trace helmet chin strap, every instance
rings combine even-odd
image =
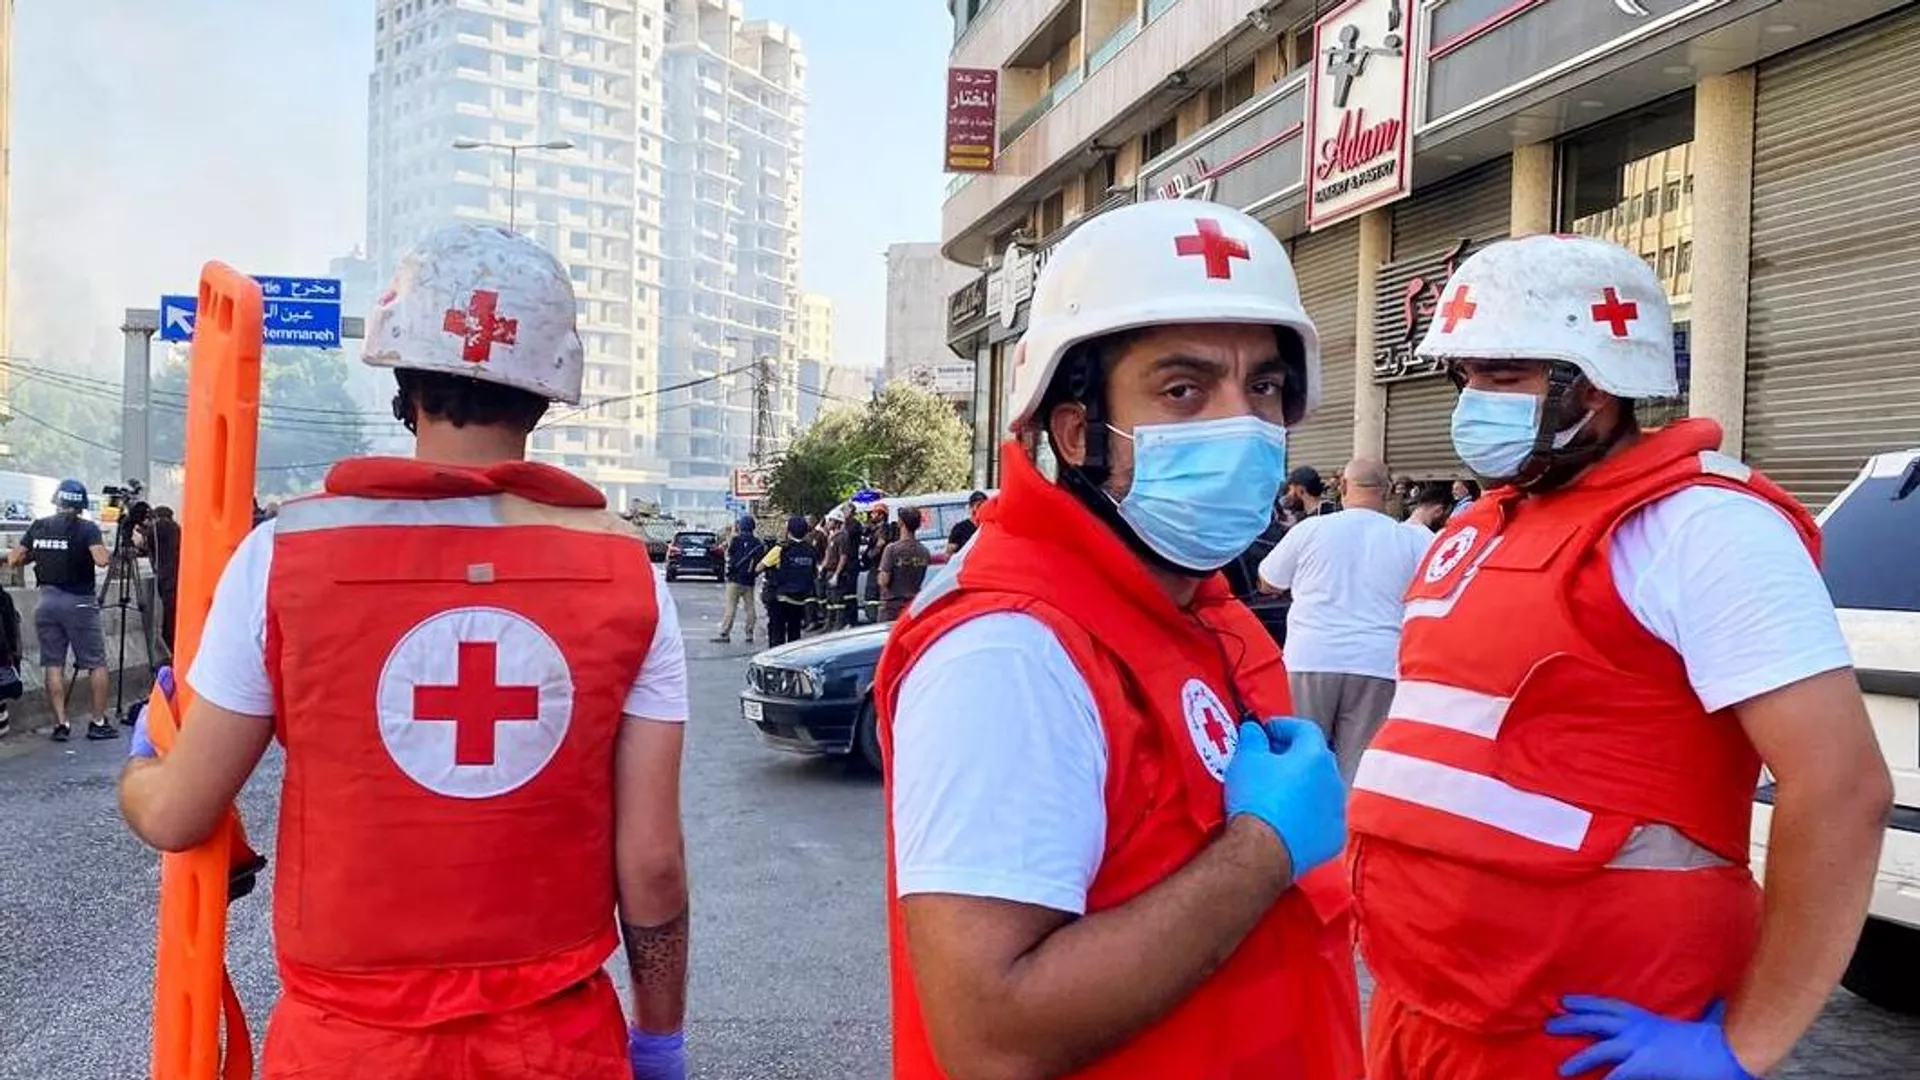
[[[1529,492],[1545,492],[1564,486],[1592,465],[1605,457],[1626,432],[1628,425],[1617,422],[1607,434],[1584,440],[1579,438],[1594,418],[1594,410],[1581,408],[1580,399],[1590,384],[1583,373],[1571,364],[1557,362],[1549,365],[1547,394],[1543,402],[1540,422],[1531,454],[1511,483]]]
[[[1059,460],[1059,485],[1124,541],[1147,564],[1162,571],[1198,579],[1206,578],[1216,571],[1199,571],[1175,564],[1148,546],[1118,513],[1118,500],[1105,486],[1111,478],[1110,435],[1115,431],[1107,420],[1099,356],[1094,349],[1077,348],[1064,360],[1065,400],[1079,404],[1085,412],[1085,459],[1078,465]]]

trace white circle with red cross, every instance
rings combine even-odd
[[[1477,526],[1465,526],[1438,545],[1429,560],[1424,575],[1425,582],[1431,584],[1439,581],[1456,568],[1471,550],[1478,536]]]
[[[1182,709],[1190,735],[1204,765],[1217,780],[1222,780],[1237,743],[1238,726],[1234,716],[1207,683],[1194,677],[1186,682],[1182,690]]]
[[[409,777],[435,794],[479,800],[509,793],[534,779],[556,755],[570,726],[574,687],[568,664],[557,643],[535,623],[513,612],[491,607],[463,607],[437,613],[411,628],[390,651],[378,681],[377,706],[380,737],[393,760]]]

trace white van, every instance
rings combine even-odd
[[[1920,1015],[1920,766],[1920,545],[1920,448],[1877,455],[1818,517],[1822,532],[1822,568],[1853,657],[1871,720],[1894,779],[1896,804],[1885,839],[1868,920],[1842,984],[1869,1001],[1896,1010]],[[1755,873],[1762,873],[1771,815],[1772,785],[1762,786],[1753,825]]]
[[[930,551],[932,565],[941,565],[948,559],[945,550],[946,539],[952,528],[970,515],[968,501],[973,491],[939,492],[883,499],[891,520],[898,520],[898,509],[910,506],[920,510],[923,522],[915,537]],[[994,488],[984,491],[990,498],[997,492]]]

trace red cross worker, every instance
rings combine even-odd
[[[1231,207],[1198,200],[1157,200],[1094,215],[1059,244],[1038,277],[1009,403],[1016,438],[1004,447],[1002,489],[981,511],[979,532],[893,625],[874,687],[887,773],[894,1069],[896,1080],[996,1074],[1098,1080],[1189,1077],[1213,1080],[1356,1080],[1363,1073],[1348,891],[1342,866],[1345,787],[1319,726],[1296,718],[1279,649],[1217,571],[1244,554],[1270,525],[1286,470],[1287,431],[1310,415],[1320,383],[1319,343],[1282,243],[1256,220]],[[1047,476],[1028,454],[1045,438],[1059,467]]]
[[[418,438],[413,458],[360,458],[336,464],[319,495],[292,500],[245,538],[224,571],[188,681],[196,696],[172,751],[128,766],[122,804],[134,831],[163,850],[185,849],[209,834],[273,738],[286,748],[275,901],[275,944],[284,993],[270,1020],[262,1065],[265,1077],[500,1078],[548,1075],[604,1080],[682,1080],[687,905],[676,782],[687,703],[685,659],[675,609],[638,533],[607,511],[602,492],[561,470],[524,460],[525,441],[552,401],[578,402],[583,374],[574,295],[565,267],[528,239],[494,228],[463,224],[436,231],[404,259],[370,319],[365,362],[396,370],[395,413]],[[602,965],[624,939],[636,997],[631,1026]]]
[[[1828,999],[1858,934],[1892,790],[1817,563],[1820,536],[1810,513],[1774,482],[1721,450],[1721,428],[1706,418],[1643,429],[1635,405],[1679,391],[1669,304],[1657,277],[1635,253],[1593,238],[1536,236],[1489,245],[1460,265],[1445,293],[1472,310],[1430,327],[1417,355],[1445,366],[1461,389],[1451,428],[1456,452],[1490,484],[1486,494],[1448,521],[1406,594],[1394,702],[1356,769],[1349,809],[1361,952],[1376,981],[1367,1037],[1370,1080],[1503,1080],[1520,1077],[1625,1075],[1747,1080],[1774,1070]],[[1776,780],[1765,895],[1748,866],[1754,794],[1764,764]]]

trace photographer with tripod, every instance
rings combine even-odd
[[[70,647],[74,657],[76,678],[81,670],[89,672],[93,710],[86,735],[91,741],[118,738],[119,730],[106,715],[109,691],[100,603],[95,594],[95,570],[109,565],[110,555],[98,525],[81,516],[88,504],[87,488],[74,478],[61,481],[55,493],[56,514],[33,521],[7,559],[10,567],[33,562],[38,586],[35,624],[48,697],[55,716],[52,739],[65,742],[72,734],[67,715],[67,688],[63,667]]]

